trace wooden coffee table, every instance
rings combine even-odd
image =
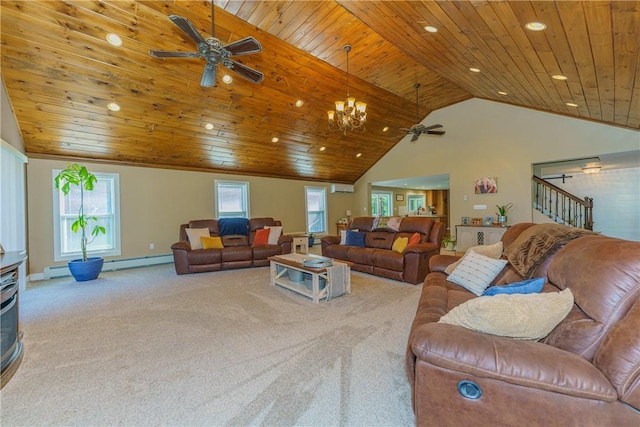
[[[330,283],[327,272],[327,267],[317,268],[308,267],[303,265],[303,261],[309,259],[327,259],[318,255],[294,253],[269,257],[270,263],[270,269],[271,285],[280,286],[307,297],[311,298],[314,303],[318,303],[321,299],[326,298]],[[333,265],[345,264],[345,275],[344,276],[345,294],[351,293],[350,272],[351,263],[333,260]],[[304,281],[298,282],[290,280],[289,275],[295,273],[300,274],[309,273],[313,282],[310,290],[304,285]],[[325,287],[320,290],[320,284],[321,280],[325,280]],[[293,273],[289,272],[293,269]]]

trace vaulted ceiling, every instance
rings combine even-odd
[[[98,160],[106,162],[323,181],[353,183],[397,143],[404,139],[400,129],[416,123],[414,83],[420,82],[420,121],[430,112],[474,97],[595,121],[636,130],[640,129],[640,1],[251,1],[215,0],[215,35],[224,45],[251,35],[262,43],[263,52],[234,59],[265,74],[263,82],[255,85],[218,64],[217,87],[204,88],[199,85],[205,62],[198,58],[157,59],[148,55],[150,50],[195,52],[195,43],[167,18],[173,14],[188,18],[205,38],[211,34],[211,7],[209,1],[143,1],[123,0],[61,1],[1,1],[1,62],[3,79],[30,157]],[[349,56],[350,95],[368,104],[365,133],[329,132],[326,111],[332,109],[335,101],[347,98],[347,57],[342,47],[347,44],[354,46]],[[106,43],[106,33],[117,33],[124,41],[120,48]],[[525,24],[534,20],[546,24],[546,30],[536,32],[525,29]],[[122,108],[117,113],[106,109],[109,102],[117,102]],[[220,81],[224,73],[235,77],[230,85]],[[422,135],[417,143],[429,143],[431,137]],[[424,30],[427,25],[439,29],[435,34]],[[565,75],[567,80],[555,80],[553,75]],[[296,108],[297,99],[305,104]]]

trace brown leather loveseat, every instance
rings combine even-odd
[[[180,224],[180,240],[171,246],[173,252],[175,267],[177,274],[181,274],[216,271],[230,269],[264,266],[269,266],[269,256],[291,253],[293,237],[281,234],[276,243],[257,246],[253,246],[255,236],[257,231],[266,227],[282,227],[281,222],[268,217],[266,218],[253,218],[246,221],[246,225],[241,226],[240,229],[231,229],[230,234],[221,229],[219,219],[192,220],[187,224]],[[223,248],[192,249],[186,229],[208,229],[209,237],[220,237]]]
[[[431,271],[426,278],[408,340],[406,360],[406,370],[411,387],[417,426],[499,425],[504,426],[640,426],[640,243],[592,234],[578,236],[553,246],[548,238],[540,236],[546,226],[542,224],[521,223],[511,227],[503,236],[504,256],[510,261],[492,282],[496,287],[534,277],[545,278],[541,294],[571,289],[574,303],[569,302],[567,315],[541,340],[525,340],[481,332],[476,329],[439,322],[442,317],[467,301],[472,302],[476,295],[450,281],[443,269],[458,257],[442,255],[431,258]],[[535,255],[537,259],[526,278],[514,265]],[[540,251],[540,246],[548,246],[547,254]],[[488,316],[497,316],[494,310]]]
[[[347,230],[357,231],[364,234],[364,247],[341,244],[341,236],[326,236],[321,239],[322,256],[353,262],[351,269],[413,284],[421,284],[428,272],[429,258],[435,255],[439,254],[446,225],[427,217],[403,217],[400,221],[396,231],[385,227],[375,227],[379,220],[375,217],[355,217],[347,226]],[[401,253],[392,249],[394,242],[399,238],[405,238],[410,239],[416,232],[419,236],[419,243],[408,245]]]

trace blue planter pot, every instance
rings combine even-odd
[[[69,261],[68,264],[69,270],[77,282],[95,280],[99,275],[103,266],[104,260],[102,257],[90,257],[86,262],[80,259]]]

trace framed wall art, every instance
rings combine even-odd
[[[396,194],[395,196],[395,200],[398,201],[404,201],[404,195],[402,194]]]
[[[497,177],[484,177],[482,178],[477,178],[475,181],[474,188],[475,194],[493,194],[498,192],[497,181]]]

